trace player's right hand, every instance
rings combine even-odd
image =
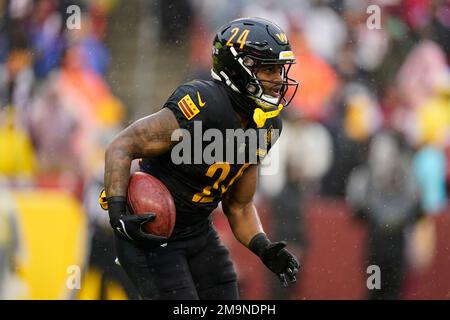
[[[291,284],[296,282],[296,275],[300,266],[299,262],[296,256],[287,250],[285,241],[278,242],[272,243],[265,248],[261,254],[261,259],[266,266],[279,277],[281,283],[285,288]]]
[[[167,243],[167,238],[146,233],[142,229],[143,224],[153,221],[155,219],[155,215],[151,213],[140,215],[131,215],[127,213],[127,202],[125,197],[119,196],[115,196],[107,199],[108,203],[108,210],[111,226],[118,236],[126,240],[131,241],[142,247],[149,248],[155,248],[164,244]]]
[[[271,242],[264,233],[259,233],[253,237],[249,244],[249,249],[259,256],[264,264],[274,273],[278,276],[282,285],[286,287],[296,281],[296,275],[300,266],[299,262],[296,256],[286,249],[286,241],[275,242]]]

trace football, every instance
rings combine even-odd
[[[160,180],[149,174],[142,172],[136,172],[131,175],[128,187],[127,201],[131,213],[139,215],[151,212],[155,214],[156,216],[155,220],[148,222],[143,226],[143,230],[151,234],[168,237],[172,234],[175,225],[176,213],[174,201],[170,192]]]

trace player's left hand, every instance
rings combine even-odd
[[[273,272],[278,275],[280,281],[285,288],[296,281],[296,274],[300,266],[299,262],[296,256],[287,250],[285,241],[271,243],[263,250],[261,254],[261,259],[266,266]]]
[[[128,213],[126,197],[116,196],[107,199],[108,205],[108,210],[111,226],[118,236],[126,240],[131,241],[142,247],[152,249],[167,243],[168,239],[165,237],[155,235],[144,232],[142,228],[145,223],[153,221],[156,217],[154,213],[150,213],[139,215],[132,215]]]
[[[152,249],[165,244],[168,240],[166,237],[150,234],[143,231],[143,226],[145,223],[153,221],[155,219],[155,215],[152,213],[141,215],[125,215],[120,217],[119,220],[120,226],[115,229],[122,235],[122,236],[134,242],[142,247],[148,248]]]

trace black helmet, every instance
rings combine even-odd
[[[285,32],[277,25],[267,20],[260,18],[243,18],[232,21],[221,27],[214,38],[213,47],[213,63],[212,74],[213,78],[224,82],[235,91],[246,95],[254,99],[258,105],[266,110],[283,107],[288,105],[297,91],[298,83],[287,76],[291,65],[295,63],[295,58]],[[274,97],[264,94],[261,82],[253,71],[255,67],[259,67],[265,64],[276,64],[282,66],[282,82],[278,97]],[[291,86],[291,97],[285,98],[286,93]]]

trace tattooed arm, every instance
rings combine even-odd
[[[151,157],[159,155],[170,150],[177,141],[171,141],[172,132],[179,127],[174,114],[169,109],[165,108],[160,111],[152,115],[143,118],[135,122],[118,134],[106,150],[105,161],[105,173],[104,180],[108,206],[108,210],[111,226],[117,235],[127,240],[131,240],[137,244],[151,248],[158,246],[166,242],[168,238],[145,233],[142,229],[142,225],[155,219],[155,215],[152,212],[144,215],[128,215],[126,198],[127,190],[130,174],[131,163],[133,159],[145,157]]]
[[[157,156],[170,150],[177,141],[171,141],[171,136],[173,131],[179,128],[178,123],[173,113],[169,109],[165,108],[158,112],[149,116],[143,118],[135,122],[118,134],[106,150],[105,161],[105,175],[104,177],[105,189],[107,197],[126,196],[127,188],[130,175],[130,168],[132,160],[138,158]]]

